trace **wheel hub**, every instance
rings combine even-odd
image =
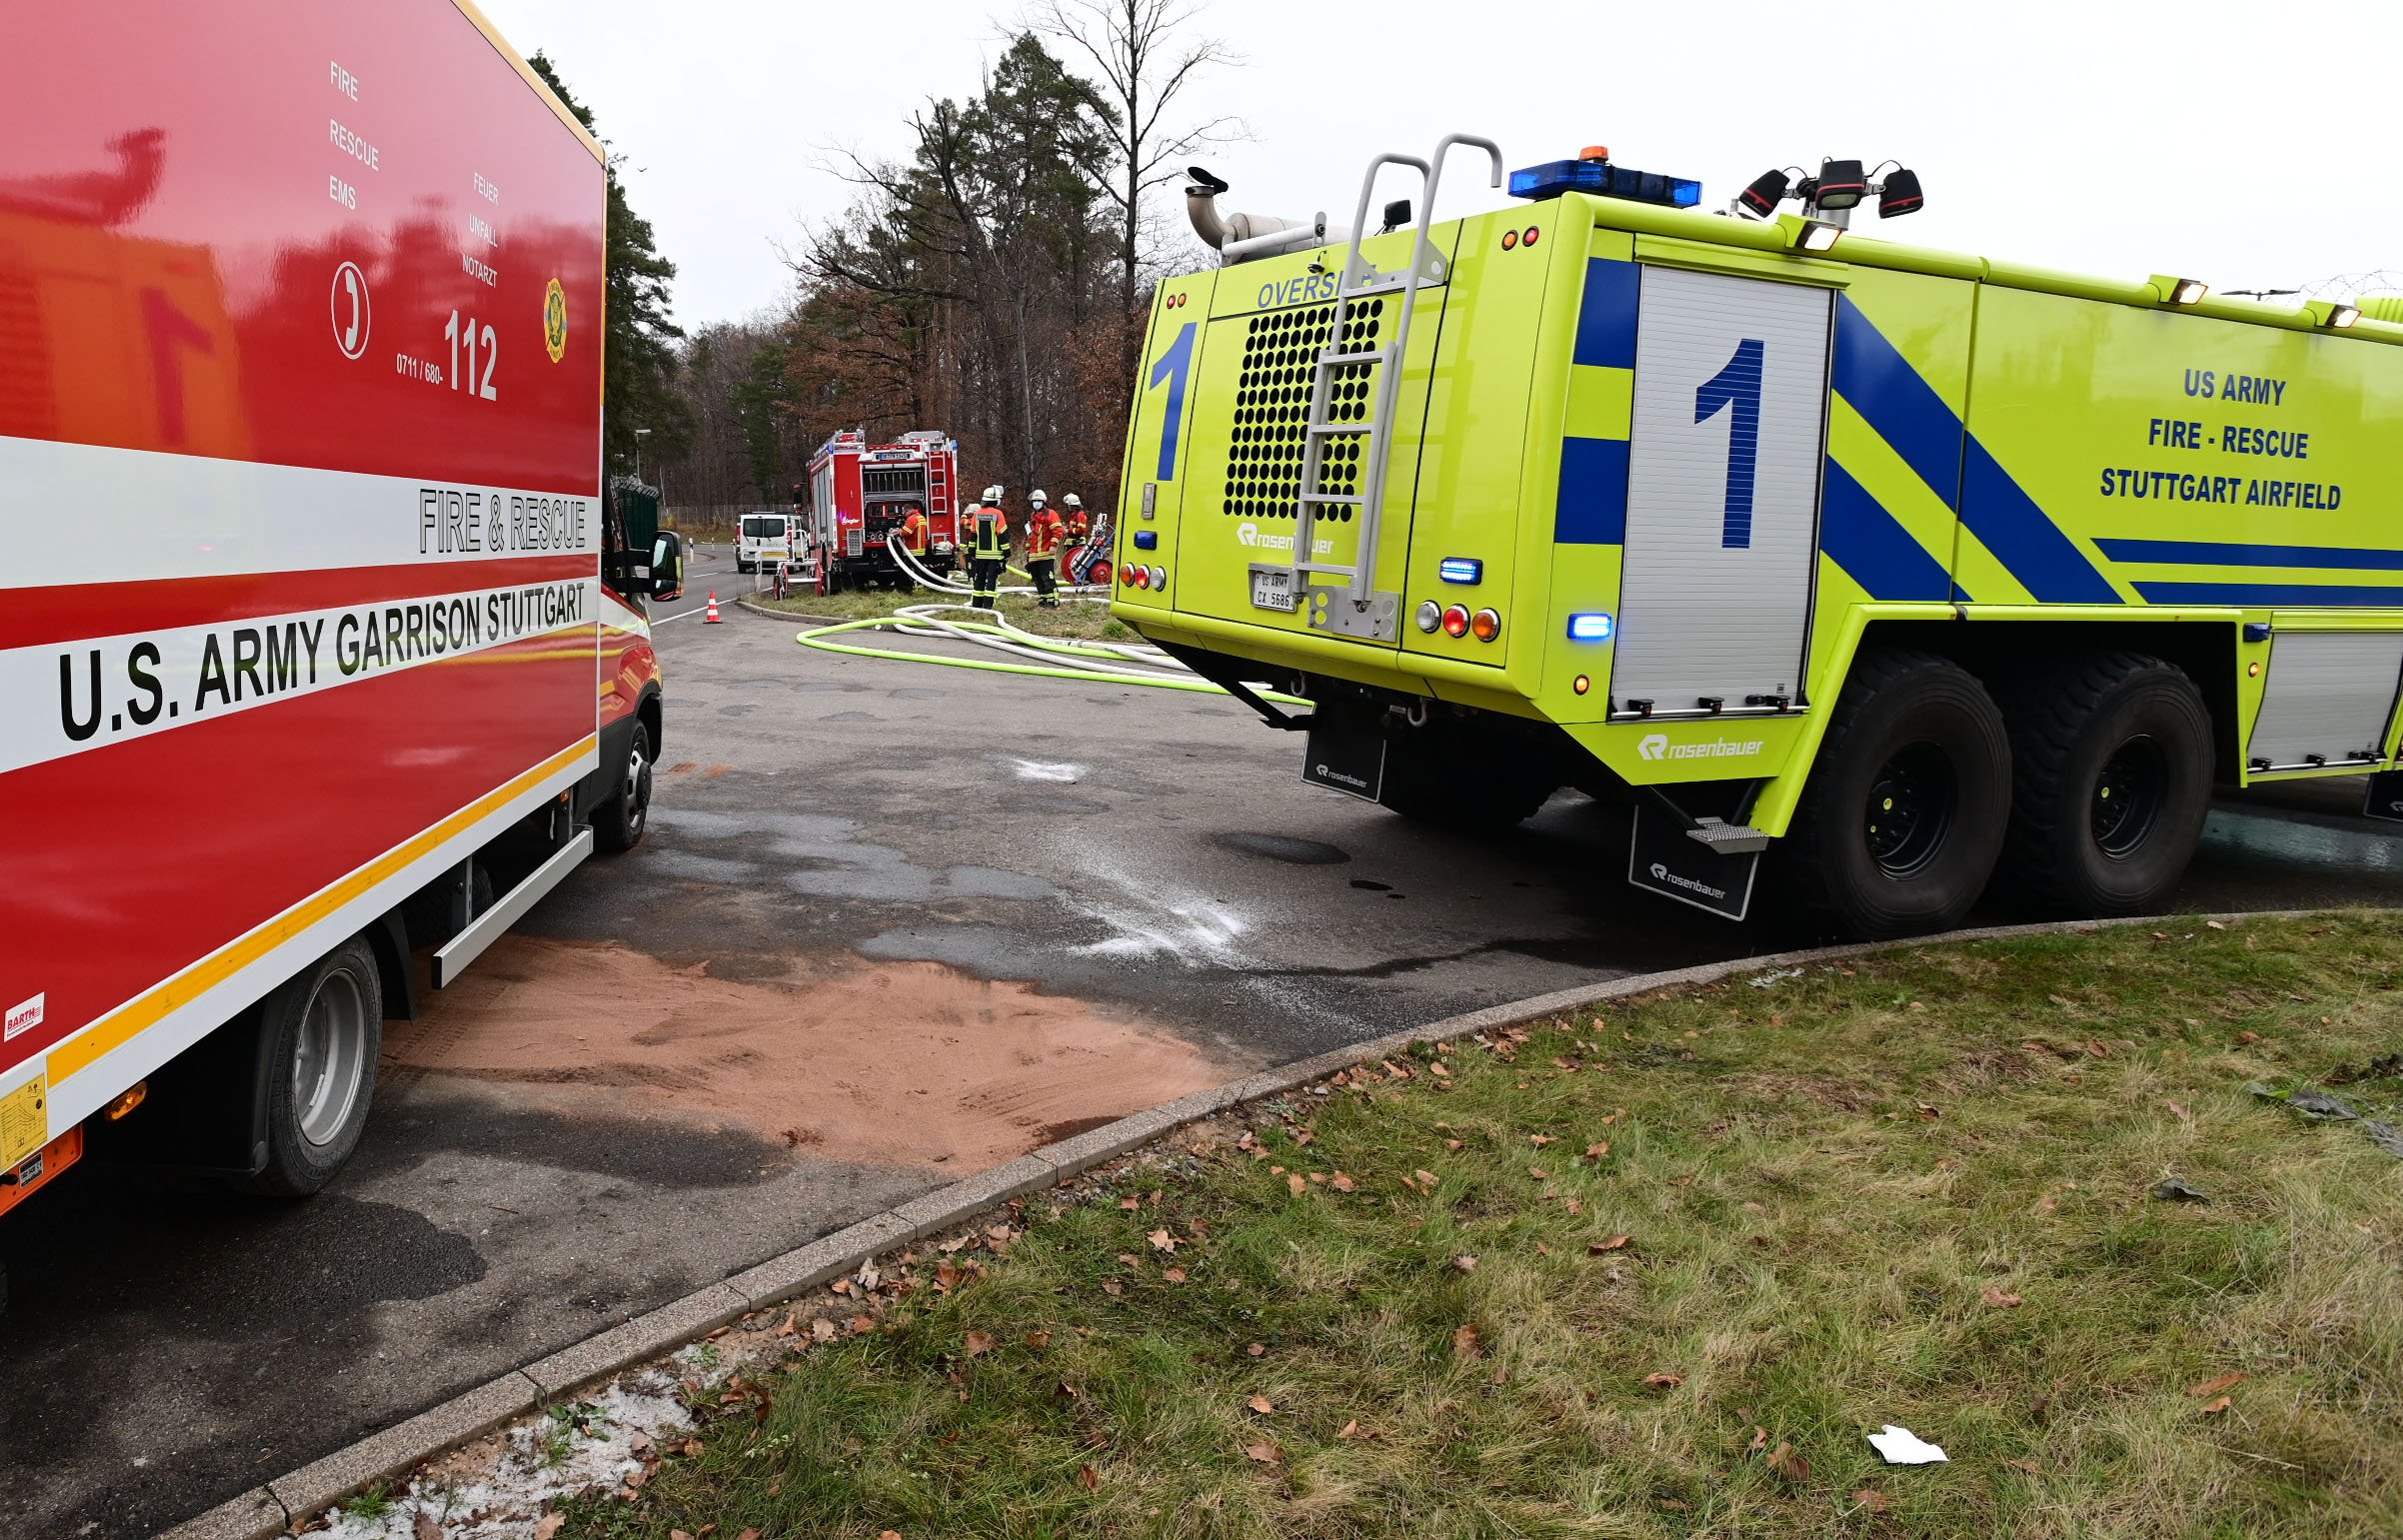
[[[1955,810],[1957,786],[1950,762],[1934,745],[1908,745],[1891,756],[1872,778],[1865,805],[1864,838],[1872,859],[1889,875],[1906,876],[1925,866],[1942,846]]]
[[[364,1001],[357,981],[348,971],[335,971],[323,978],[304,1012],[293,1061],[293,1105],[300,1132],[310,1144],[321,1147],[333,1142],[349,1118],[363,1081],[366,1064],[367,1024]]]
[[[2168,784],[2167,765],[2159,744],[2149,738],[2136,738],[2120,746],[2105,762],[2097,777],[2090,808],[2090,829],[2097,846],[2107,855],[2124,858],[2144,842],[2158,823]]]

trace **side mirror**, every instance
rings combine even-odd
[[[651,566],[650,595],[665,602],[681,598],[684,584],[684,555],[682,537],[673,530],[662,530],[657,533],[654,541]]]

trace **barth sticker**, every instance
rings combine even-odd
[[[42,1023],[46,1010],[46,990],[6,1009],[4,1024],[0,1024],[0,1040],[11,1040]]]
[[[548,285],[544,306],[544,329],[547,350],[552,361],[556,363],[562,360],[566,351],[568,323],[567,306],[563,285],[559,279],[553,278]]]

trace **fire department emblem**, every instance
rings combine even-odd
[[[563,285],[555,278],[549,283],[544,304],[544,329],[547,352],[555,364],[564,358],[567,341],[567,306]]]

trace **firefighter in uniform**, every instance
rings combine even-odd
[[[970,558],[974,608],[992,610],[997,608],[997,598],[1008,550],[1008,526],[1001,506],[1004,490],[999,484],[986,488],[979,505],[971,511],[971,528],[965,541]]]
[[[1039,489],[1030,495],[1031,510],[1026,531],[1026,551],[1028,570],[1037,593],[1039,607],[1057,609],[1057,565],[1066,531],[1060,515],[1049,507],[1046,494]]]
[[[925,568],[928,556],[932,525],[922,509],[912,505],[900,528],[901,543],[920,568]],[[914,589],[917,582],[914,574],[905,574]]]
[[[1064,561],[1067,553],[1080,550],[1087,545],[1090,532],[1089,520],[1079,496],[1072,493],[1064,496],[1062,507],[1066,510],[1065,517]],[[1073,586],[1084,582],[1083,572],[1073,570],[1065,573],[1067,581]],[[1090,564],[1091,552],[1077,563],[1080,569]]]

